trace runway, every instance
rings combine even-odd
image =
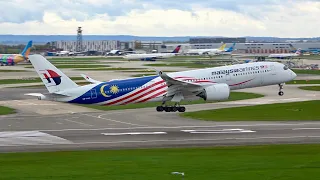
[[[181,118],[177,113],[162,113],[156,112],[154,108],[134,109],[111,111],[100,111],[80,106],[56,102],[40,101],[24,97],[17,96],[16,100],[0,100],[0,104],[19,109],[18,114],[0,117],[0,152],[27,151],[50,151],[61,150],[139,148],[159,147],[202,146],[233,145],[280,143],[320,143],[320,122],[302,122],[298,121],[282,122],[259,122],[255,121],[239,122],[212,122]],[[262,98],[236,101],[205,104],[190,105],[186,106],[188,111],[194,111],[208,109],[214,109],[272,103],[302,101],[320,99],[320,92],[304,91],[296,88],[301,85],[287,85],[285,88],[285,95],[281,97],[277,95],[277,86],[264,87],[240,90],[243,91],[261,93],[266,96]],[[28,91],[34,92],[38,89],[21,89],[14,90],[16,94],[22,94]],[[7,89],[6,93],[13,92]]]
[[[0,152],[15,151],[47,151],[64,150],[87,149],[110,149],[133,148],[167,147],[202,146],[234,145],[249,144],[304,143],[319,143],[320,139],[320,123],[316,122],[292,123],[294,122],[286,123],[262,123],[240,124],[226,124],[207,126],[184,126],[162,127],[138,127],[116,128],[82,129],[61,129],[51,130],[23,131],[15,132],[9,131],[0,133]]]

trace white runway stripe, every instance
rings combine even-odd
[[[0,132],[0,146],[15,146],[34,145],[43,145],[62,144],[72,144],[72,142],[62,138],[45,133],[38,131],[7,131],[3,132]]]

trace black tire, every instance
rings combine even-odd
[[[282,92],[281,90],[278,94],[279,96],[283,96],[284,94],[283,90]]]
[[[171,112],[171,107],[164,107],[165,112]]]
[[[161,112],[165,109],[161,106],[157,106],[156,108],[157,112]]]
[[[180,112],[185,112],[186,108],[184,107],[179,107],[178,110]]]
[[[174,112],[178,111],[178,107],[172,107],[172,112]]]

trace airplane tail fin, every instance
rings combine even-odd
[[[180,51],[181,45],[179,45],[171,52],[174,53],[178,53]]]
[[[73,88],[79,87],[78,85],[67,76],[48,61],[47,59],[40,55],[36,54],[37,55],[31,55],[30,54],[29,59],[33,66],[36,71],[49,92],[49,93],[53,93]]]
[[[226,45],[226,43],[222,43],[224,44],[218,48],[220,49],[217,50],[222,50],[223,51],[225,49]]]
[[[32,45],[32,41],[29,41],[27,45],[25,47],[21,54],[23,57],[27,59],[30,53]]]
[[[227,52],[232,52],[234,49],[236,43],[232,43],[234,44],[225,51]]]

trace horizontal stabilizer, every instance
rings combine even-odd
[[[40,93],[26,93],[28,94],[23,94],[29,96],[33,96],[37,97],[46,96]]]
[[[103,83],[100,81],[95,80],[84,74],[81,74],[82,77],[86,80],[91,83],[96,84]]]

